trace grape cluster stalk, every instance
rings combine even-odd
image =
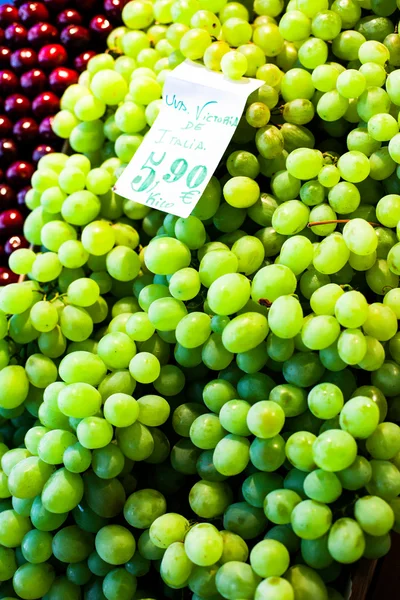
[[[360,559],[379,559],[390,551],[392,535],[400,533],[400,137],[400,45],[397,27],[399,8],[395,0],[255,0],[254,4],[213,0],[133,0],[122,7],[123,24],[108,35],[108,51],[90,58],[77,83],[66,88],[53,121],[54,133],[68,144],[69,153],[55,152],[41,156],[24,199],[30,211],[23,230],[30,247],[17,249],[9,258],[9,269],[23,280],[0,289],[0,578],[3,597],[26,600],[342,600],[349,574]],[[264,82],[249,98],[231,142],[189,218],[176,217],[122,197],[112,189],[161,111],[163,86],[170,71],[188,58],[233,80],[255,76]]]

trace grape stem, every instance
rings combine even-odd
[[[351,219],[339,219],[335,220],[329,220],[317,221],[309,222],[307,226],[308,227],[310,228],[315,226],[333,224],[345,224],[351,221]],[[374,227],[378,227],[382,226],[379,223],[369,222],[370,225]]]

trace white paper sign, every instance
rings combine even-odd
[[[137,151],[116,183],[115,190],[119,195],[137,202],[180,217],[189,216],[202,194],[213,174],[237,127],[248,96],[265,82],[260,80],[245,78],[238,81],[229,80],[219,73],[208,70],[202,65],[187,60],[173,70],[166,80],[163,92],[163,106],[156,120]]]

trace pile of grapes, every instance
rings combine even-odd
[[[79,73],[85,69],[89,59],[105,47],[105,40],[115,24],[120,24],[124,0],[82,0],[75,2],[68,0],[46,0],[42,2],[26,2],[17,0],[14,4],[0,4],[0,286],[18,280],[6,267],[9,255],[16,249],[29,246],[22,234],[23,219],[26,213],[24,200],[36,164],[43,155],[61,149],[62,141],[53,133],[51,125],[52,117],[59,109],[59,99],[68,86],[78,81]],[[95,14],[100,11],[107,14]]]
[[[394,0],[289,0],[255,0],[253,16],[244,4],[222,0],[135,0],[123,7],[123,25],[109,35],[111,52],[92,57],[77,83],[65,90],[53,131],[69,143],[71,154],[51,153],[40,158],[25,200],[31,210],[23,231],[32,248],[20,248],[10,256],[10,268],[26,281],[4,287],[0,293],[0,456],[0,575],[2,596],[9,599],[82,600],[342,600],[352,565],[361,558],[378,559],[390,551],[391,531],[400,532],[400,287],[400,132],[400,41],[395,29],[399,13]],[[250,75],[266,82],[250,98],[233,140],[190,217],[181,219],[119,197],[112,187],[159,114],[163,85],[169,72],[187,57],[234,79]]]

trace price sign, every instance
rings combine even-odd
[[[208,70],[203,66],[188,60],[173,70],[166,80],[163,92],[163,105],[156,120],[137,151],[115,185],[115,190],[119,195],[156,209],[182,217],[189,216],[204,191],[231,139],[238,124],[248,96],[265,82],[248,78],[237,81],[227,80],[222,74]]]

